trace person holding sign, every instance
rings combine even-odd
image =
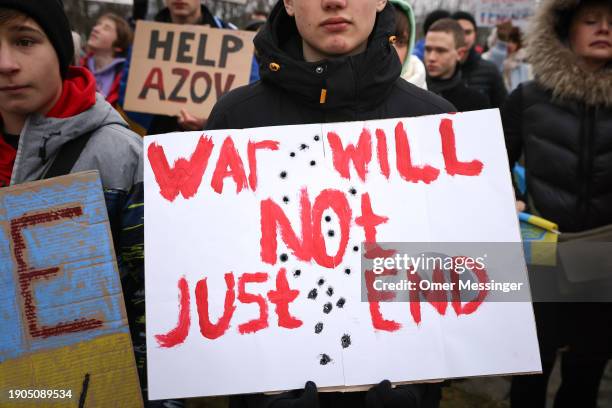
[[[211,13],[205,5],[201,4],[200,0],[165,0],[166,8],[162,9],[155,17],[155,21],[159,22],[179,24],[202,25],[206,25],[215,28],[236,29],[236,27],[223,21]],[[197,116],[192,112],[182,109],[178,117],[162,115],[155,115],[148,130],[148,134],[156,134],[165,133],[183,130],[199,130],[203,128],[207,118]]]
[[[60,0],[0,0],[0,187],[96,169],[100,174],[119,267],[133,341],[138,347],[139,330],[144,331],[143,216],[143,186],[142,139],[128,129],[123,120],[102,95],[96,93],[96,80],[86,68],[69,66],[74,54],[70,25]],[[142,381],[144,371],[140,371]]]
[[[610,143],[612,132],[612,3],[608,0],[545,0],[535,17],[528,36],[527,50],[536,80],[521,84],[510,96],[502,112],[502,116],[510,165],[513,166],[524,154],[528,197],[521,198],[530,204],[530,210],[558,225],[560,232],[583,232],[612,225],[612,147]],[[512,407],[545,407],[548,380],[554,364],[558,349],[563,349],[561,360],[561,385],[556,395],[554,407],[575,407],[596,408],[599,384],[608,360],[612,354],[612,310],[609,303],[535,303],[535,312],[542,363],[543,375],[514,377],[511,392]]]
[[[254,41],[260,63],[260,81],[229,92],[216,103],[207,123],[207,129],[223,129],[408,117],[456,111],[450,103],[400,78],[402,66],[393,45],[394,40],[395,14],[393,6],[385,0],[284,0],[277,3],[271,12],[268,22],[257,35]],[[440,394],[439,387],[434,385],[407,386],[392,388],[388,381],[383,381],[365,393],[317,393],[316,385],[310,382],[303,392],[286,393],[273,397],[257,396],[232,398],[235,407],[315,407],[356,406],[383,407],[418,407],[437,406]]]

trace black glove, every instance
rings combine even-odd
[[[421,408],[422,388],[420,385],[413,384],[397,386],[396,388],[392,388],[390,381],[386,380],[372,387],[366,394],[366,408]]]
[[[315,382],[309,381],[305,385],[304,390],[296,390],[272,396],[257,395],[258,400],[257,407],[262,408],[319,408],[318,393]]]

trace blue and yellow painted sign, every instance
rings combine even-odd
[[[97,172],[86,172],[53,179],[24,184],[0,189],[0,406],[11,405],[31,406],[44,402],[46,406],[77,407],[141,407],[142,401],[107,213]]]

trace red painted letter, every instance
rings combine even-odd
[[[396,152],[396,162],[398,171],[404,180],[415,183],[422,181],[427,184],[431,183],[437,179],[439,175],[439,170],[431,166],[427,165],[421,167],[412,165],[410,148],[406,132],[401,121],[396,126],[395,130]]]
[[[188,282],[183,276],[178,282],[179,294],[179,313],[178,322],[175,328],[165,334],[155,335],[155,338],[160,347],[166,348],[170,348],[183,343],[188,336],[190,325],[190,300]]]
[[[231,176],[236,184],[236,193],[239,193],[242,189],[247,187],[247,180],[242,161],[235,147],[232,139],[228,136],[225,140],[220,150],[219,158],[212,178],[211,185],[214,191],[221,195],[223,188],[223,180],[227,177]]]
[[[209,317],[208,286],[205,278],[197,283],[195,291],[196,301],[199,317],[200,330],[203,336],[209,339],[215,339],[223,335],[227,330],[236,307],[234,304],[235,300],[235,281],[232,273],[226,273],[225,278],[227,288],[224,306],[224,312],[217,324],[212,324]]]
[[[450,175],[478,176],[481,172],[483,168],[483,163],[477,160],[473,160],[469,162],[461,162],[457,159],[455,137],[452,120],[448,119],[442,119],[439,130],[441,135],[442,143],[442,148],[445,164],[446,171]]]
[[[289,310],[289,304],[295,300],[299,294],[299,290],[290,290],[286,276],[286,272],[285,268],[281,268],[276,279],[276,291],[269,291],[267,295],[270,301],[276,305],[275,310],[278,317],[278,326],[291,329],[299,328],[302,324],[302,321],[291,316]]]
[[[353,144],[348,144],[344,150],[340,138],[335,132],[328,132],[328,141],[332,151],[334,167],[343,178],[350,179],[349,160],[352,161],[359,177],[364,181],[367,173],[367,168],[372,156],[371,135],[368,129],[363,128],[356,148]]]
[[[249,176],[249,184],[252,191],[256,191],[257,187],[257,166],[256,151],[262,149],[266,149],[274,151],[278,150],[279,142],[275,141],[266,140],[260,142],[254,143],[249,140],[248,147]]]
[[[333,268],[341,263],[349,241],[350,225],[352,214],[350,206],[344,194],[337,190],[328,189],[323,191],[316,199],[313,208],[312,222],[313,224],[313,255],[317,263],[322,266],[329,268]],[[321,222],[323,213],[327,208],[331,208],[337,215],[339,219],[340,229],[340,241],[337,253],[333,256],[328,255],[324,238],[321,229]]]
[[[257,303],[260,310],[260,315],[258,319],[254,319],[248,322],[239,325],[238,329],[241,334],[254,333],[268,327],[268,306],[264,297],[260,295],[255,295],[247,293],[245,287],[247,283],[262,283],[268,281],[268,274],[264,273],[245,273],[239,278],[238,285],[238,300],[243,303]]]
[[[148,158],[152,168],[156,181],[160,188],[160,194],[166,199],[172,202],[177,197],[180,192],[186,200],[195,195],[200,185],[213,148],[213,143],[210,138],[205,138],[201,136],[195,150],[189,160],[182,158],[177,159],[174,163],[174,167],[170,168],[163,148],[155,143],[149,145],[148,152]]]
[[[312,235],[311,206],[307,192],[304,188],[301,192],[301,197],[300,201],[301,211],[302,237],[301,242],[297,237],[286,215],[279,205],[270,199],[264,200],[260,204],[261,218],[261,228],[262,236],[260,241],[262,262],[268,263],[274,265],[277,260],[277,228],[280,228],[281,236],[283,241],[296,257],[301,260],[307,262],[311,260],[312,256]]]
[[[153,68],[150,72],[146,79],[142,89],[138,97],[140,99],[146,99],[149,90],[153,89],[158,91],[159,99],[163,101],[166,99],[165,95],[163,78],[163,74],[161,68]]]

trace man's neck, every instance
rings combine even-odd
[[[94,57],[94,64],[96,71],[98,71],[104,68],[110,64],[111,64],[114,59],[114,53],[111,51],[103,51],[101,52],[94,52],[93,59]]]
[[[171,17],[172,23],[176,24],[185,25],[195,25],[200,23],[202,19],[202,15],[201,8],[198,8],[196,13],[193,14],[188,16],[180,16],[172,15],[171,13]]]
[[[21,115],[10,113],[4,112],[0,112],[0,114],[2,117],[3,124],[3,128],[4,132],[14,135],[20,135],[23,128],[25,124],[26,118],[27,120],[27,115]]]
[[[335,57],[339,57],[350,56],[359,54],[363,52],[367,49],[367,42],[365,42],[354,49],[350,52],[346,54],[340,55],[328,55],[310,46],[306,41],[302,40],[303,55],[305,62],[318,62],[327,59]]]

